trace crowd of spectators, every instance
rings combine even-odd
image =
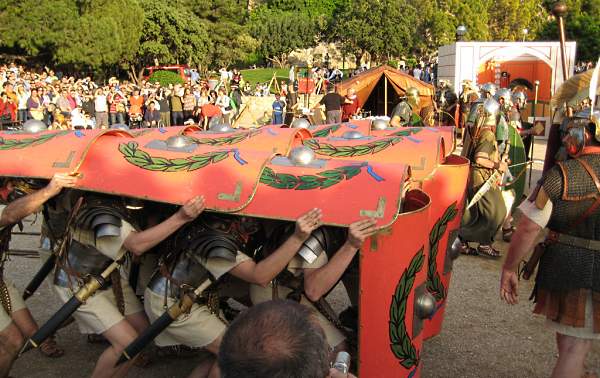
[[[586,72],[584,71],[590,70],[594,68],[594,64],[592,61],[588,61],[588,62],[583,61],[576,64],[574,70],[576,74]]]
[[[164,85],[143,80],[138,84],[111,78],[104,84],[98,84],[89,77],[79,78],[58,74],[48,68],[38,71],[27,70],[22,66],[11,64],[0,66],[0,127],[5,128],[18,125],[30,119],[41,120],[53,129],[104,128],[124,124],[130,127],[182,125],[188,123],[207,125],[210,120],[216,117],[228,123],[238,114],[242,99],[240,87],[241,81],[241,74],[211,87],[206,80],[188,78],[184,84]]]

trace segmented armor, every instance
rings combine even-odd
[[[591,206],[600,195],[599,191],[592,177],[578,160],[574,159],[560,163],[545,175],[543,187],[553,205],[553,212],[547,227],[551,230],[563,234],[589,240],[600,240],[600,210],[596,209],[582,221],[577,221]],[[590,288],[596,291],[600,291],[600,252],[562,243],[548,243],[545,252],[540,261],[540,267],[536,280],[539,289],[544,289],[555,292],[564,292],[575,289]],[[581,161],[586,162],[596,175],[600,172],[600,155],[594,154],[580,156]]]

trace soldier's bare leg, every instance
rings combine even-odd
[[[220,378],[220,369],[219,369],[216,357],[212,359],[206,359],[192,371],[188,378]],[[215,356],[217,356],[222,339],[222,334],[210,344],[205,347],[206,350],[210,352]]]
[[[12,313],[11,316],[15,324],[23,335],[27,338],[31,337],[34,333],[38,331],[39,327],[38,325],[27,308],[23,308]],[[45,356],[53,358],[61,357],[64,353],[64,350],[57,345],[53,335],[40,345],[40,350]]]
[[[14,322],[11,322],[7,327],[0,332],[0,378],[7,377],[13,363],[16,358],[18,353],[24,342],[24,338]]]
[[[559,355],[552,374],[552,378],[558,378],[581,377],[584,372],[584,363],[587,355],[591,348],[592,344],[591,340],[582,339],[557,333],[556,337]]]
[[[101,355],[97,362],[92,375],[93,378],[114,377],[116,378],[125,376],[133,364],[133,360],[122,364],[117,367],[115,365],[124,349],[138,336],[138,333],[133,325],[124,319],[110,328],[102,334],[111,344]]]
[[[132,325],[138,334],[140,334],[149,326],[149,322],[145,312],[141,311],[141,312],[126,316],[126,320]]]

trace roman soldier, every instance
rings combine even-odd
[[[291,299],[316,310],[319,322],[324,330],[330,347],[337,352],[345,349],[349,346],[344,343],[345,337],[338,317],[323,297],[342,279],[351,298],[351,303],[355,303],[358,295],[356,290],[358,275],[354,276],[355,280],[343,280],[345,274],[365,239],[376,231],[375,221],[367,219],[354,222],[347,230],[331,227],[322,227],[314,231],[301,247],[298,252],[281,273],[266,287],[251,284],[250,293],[253,304],[278,299]],[[288,235],[294,230],[285,224],[281,227],[267,227],[267,238],[271,243],[267,244],[263,250],[264,256],[269,256],[281,243],[282,236]],[[347,278],[352,278],[350,273]]]
[[[22,346],[24,338],[29,337],[38,330],[38,326],[26,306],[21,295],[11,282],[4,275],[4,265],[7,259],[12,228],[23,219],[37,211],[46,201],[60,193],[62,189],[74,186],[76,178],[65,174],[56,174],[47,186],[41,187],[35,182],[28,180],[1,178],[0,189],[0,301],[2,305],[0,309],[0,358],[0,376],[7,376],[19,350]],[[65,352],[55,344],[54,340],[50,338],[40,346],[41,353],[49,357],[61,357]]]
[[[549,232],[544,242],[538,245],[524,271],[528,275],[532,273],[538,260],[539,266],[533,296],[535,303],[534,313],[546,316],[549,328],[555,331],[559,354],[552,376],[557,377],[583,377],[585,358],[591,347],[591,341],[600,339],[600,245],[600,112],[586,111],[567,119],[566,134],[563,143],[571,159],[558,162],[543,176],[540,189],[519,207],[523,213],[511,242],[508,255],[502,270],[500,295],[509,304],[517,304],[518,266],[527,253],[532,249],[540,231],[547,227]]]
[[[498,185],[502,174],[508,170],[506,156],[500,155],[496,137],[496,127],[500,109],[498,102],[492,98],[488,98],[482,105],[477,107],[477,116],[474,124],[470,129],[471,140],[466,148],[465,155],[471,162],[470,177],[468,187],[469,206],[464,213],[459,234],[462,241],[461,253],[471,255],[480,255],[499,259],[501,253],[492,247],[495,235],[505,220],[507,212],[501,190]],[[476,242],[479,246],[475,249],[469,247],[468,242]]]
[[[423,126],[422,121],[419,115],[420,95],[418,89],[410,86],[406,91],[406,98],[395,106],[392,112],[390,126],[394,127],[405,126]]]
[[[138,217],[127,208],[123,198],[99,194],[84,194],[80,207],[74,205],[73,221],[66,237],[69,243],[63,254],[58,256],[57,267],[54,279],[54,288],[63,303],[70,304],[73,298],[82,299],[73,315],[81,332],[87,334],[100,334],[112,344],[100,357],[92,373],[92,377],[111,377],[117,374],[125,375],[132,363],[116,367],[117,359],[124,347],[149,325],[143,307],[127,280],[122,277],[119,267],[129,251],[138,257],[157,244],[179,228],[197,217],[204,208],[204,198],[197,197],[189,201],[165,221],[143,231],[137,231]],[[98,282],[99,290],[89,292],[90,279]],[[35,336],[28,342],[34,345]],[[55,316],[60,316],[60,310]]]
[[[162,246],[163,258],[157,271],[151,279],[145,292],[145,308],[153,326],[164,319],[165,309],[176,305],[183,296],[193,294],[194,301],[185,315],[176,321],[172,321],[155,339],[155,343],[160,347],[172,345],[184,345],[192,347],[204,348],[216,356],[218,352],[222,336],[227,326],[227,322],[219,308],[219,292],[224,282],[230,275],[246,282],[265,286],[282,271],[314,230],[321,226],[321,211],[314,208],[296,221],[294,232],[267,258],[257,263],[251,257],[256,247],[263,243],[260,224],[255,218],[216,214],[206,214],[174,235]],[[219,372],[214,358],[205,360],[193,371],[192,376],[205,376]]]
[[[479,97],[476,86],[469,80],[464,80],[461,84],[462,89],[458,99],[460,108],[459,128],[465,129],[467,125],[467,120],[473,103],[477,101]]]

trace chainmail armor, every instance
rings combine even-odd
[[[582,199],[577,197],[600,195],[591,177],[579,162],[573,159],[562,163],[567,177],[567,188],[564,187],[563,173],[558,165],[554,167],[544,176],[543,187],[553,204],[553,210],[548,226],[550,230],[586,239],[600,240],[600,208],[580,223],[575,224],[577,220],[594,202],[596,198]],[[540,289],[562,292],[582,288],[591,288],[595,291],[600,292],[600,253],[578,247],[556,243],[549,243],[541,259],[536,282]],[[600,155],[584,155],[579,158],[589,163],[595,173],[600,176]]]

